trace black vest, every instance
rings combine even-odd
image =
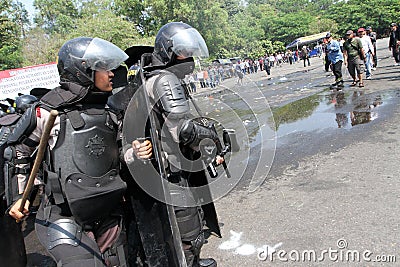
[[[68,202],[71,212],[77,222],[81,224],[88,224],[108,216],[118,205],[126,189],[126,185],[119,176],[119,149],[117,141],[118,133],[117,125],[112,119],[111,113],[106,110],[104,104],[78,105],[79,109],[61,111],[60,122],[60,130],[56,144],[51,153],[52,162],[48,178],[56,204],[62,203],[65,197]],[[58,190],[54,184],[61,186]]]

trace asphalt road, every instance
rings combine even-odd
[[[304,68],[302,63],[272,68],[272,79],[267,79],[264,72],[246,75],[242,85],[237,85],[235,79],[229,79],[216,89],[199,89],[194,96],[204,111],[229,125],[236,125],[226,111],[229,106],[238,117],[245,130],[238,129],[238,140],[248,155],[248,159],[229,166],[237,179],[226,183],[232,190],[218,197],[215,203],[220,221],[223,238],[210,237],[202,252],[203,257],[214,257],[218,262],[218,266],[346,266],[379,266],[383,264],[374,262],[380,256],[387,261],[400,261],[399,246],[399,221],[396,215],[399,211],[400,185],[398,178],[400,167],[397,161],[400,150],[400,136],[398,130],[400,119],[398,106],[400,91],[398,85],[400,67],[393,66],[394,61],[390,56],[386,40],[378,40],[378,69],[373,72],[373,80],[367,80],[363,89],[350,87],[350,79],[348,72],[344,71],[345,87],[342,93],[328,90],[335,77],[324,71],[322,59],[312,58],[310,67]],[[36,239],[29,222],[25,228],[28,266],[55,266]]]
[[[381,266],[398,266],[400,260],[399,247],[399,217],[400,188],[398,159],[400,154],[399,115],[399,77],[400,67],[393,66],[394,60],[390,57],[386,40],[378,40],[378,69],[373,72],[373,79],[366,81],[364,88],[351,88],[348,73],[344,71],[346,81],[343,93],[330,92],[328,85],[334,81],[332,76],[327,77],[319,58],[314,58],[311,62],[312,66],[308,72],[302,72],[303,65],[299,64],[283,73],[274,67],[272,81],[285,80],[287,85],[272,85],[266,99],[272,106],[281,107],[298,99],[313,96],[318,105],[306,116],[288,123],[283,123],[278,130],[275,157],[271,170],[265,177],[265,181],[256,191],[251,192],[245,187],[234,190],[216,202],[223,238],[210,237],[202,252],[204,257],[214,257],[218,262],[218,266]],[[363,121],[352,120],[358,112],[365,112],[369,117]],[[254,74],[253,80],[259,84],[269,83],[264,77]],[[339,129],[338,122],[343,117],[336,114],[344,114],[346,123]],[[295,76],[303,85],[289,81]],[[343,104],[338,104],[340,98]]]

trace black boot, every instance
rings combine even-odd
[[[197,256],[195,256],[191,250],[184,250],[184,252],[187,264],[188,267],[217,267],[217,262],[212,258],[207,258],[201,259]]]
[[[200,259],[199,262],[199,267],[217,267],[217,262],[212,258],[206,258],[204,259]]]

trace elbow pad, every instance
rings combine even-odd
[[[185,120],[180,129],[179,138],[182,143],[191,147],[192,148],[198,147],[199,143],[203,140],[208,138],[214,140],[218,137],[217,136],[215,132],[212,128],[201,125],[198,123],[192,120]]]
[[[179,80],[173,73],[166,71],[161,71],[159,75],[156,79],[153,86],[154,94],[156,101],[160,104],[162,111],[167,113],[169,117],[170,116],[181,117],[190,111],[188,100],[186,96],[185,91]]]

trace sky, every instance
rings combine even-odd
[[[31,19],[33,18],[34,11],[33,2],[35,0],[18,0],[23,4],[24,4],[25,7],[28,12]]]

